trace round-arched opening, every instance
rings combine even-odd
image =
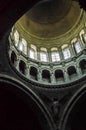
[[[84,60],[81,60],[79,64],[82,72],[82,74],[86,72],[86,59],[82,59]]]
[[[47,70],[43,70],[42,73],[42,80],[46,82],[50,82],[50,72]]]
[[[64,81],[64,76],[62,70],[56,70],[55,73],[55,77],[57,82],[60,81]]]
[[[66,125],[65,130],[86,130],[86,92],[76,103],[72,109],[68,117]]]
[[[39,124],[38,123],[36,118],[34,114],[33,113],[33,112],[20,98],[13,94],[9,92],[2,90],[0,90],[0,122],[1,126],[0,124],[0,129],[5,130],[5,129],[14,130],[21,130],[19,129],[24,130],[26,129],[35,130],[33,129],[38,130],[36,129],[40,130],[40,129],[42,130]]]
[[[19,69],[21,73],[25,75],[26,66],[25,62],[21,60],[19,63]]]
[[[17,60],[17,57],[14,51],[11,53],[11,61],[14,66]]]
[[[74,66],[70,66],[67,71],[70,79],[74,79],[75,78],[77,74],[76,70]]]
[[[37,130],[47,130],[47,129],[51,130],[55,129],[54,126],[53,121],[50,114],[48,113],[47,109],[46,109],[44,104],[38,96],[28,87],[21,83],[15,79],[7,76],[5,74],[5,78],[2,74],[3,78],[0,77],[0,129],[3,130]]]
[[[15,93],[10,90],[11,89],[7,90],[6,88],[3,88],[7,86],[7,84],[0,83],[0,129],[4,130],[8,129],[6,130],[27,130],[25,129],[30,130],[43,130],[40,125],[38,120],[33,109],[29,108],[31,107],[25,103],[24,99],[21,98],[19,94],[20,93]],[[1,86],[2,84],[3,86],[3,87]]]
[[[35,67],[31,67],[30,70],[30,78],[37,80],[37,69]]]

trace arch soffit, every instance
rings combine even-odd
[[[86,56],[82,56],[84,57],[80,57],[77,62],[78,66],[82,60],[86,60]]]
[[[68,119],[69,116],[71,112],[77,103],[83,96],[84,95],[86,94],[86,84],[82,86],[72,97],[69,101],[65,109],[64,110],[60,123],[59,128],[61,128],[61,130],[64,130],[66,126]]]
[[[28,100],[32,101],[32,104],[33,102],[36,108],[37,106],[37,113],[40,113],[38,111],[42,112],[41,113],[42,118],[43,116],[42,120],[43,118],[45,123],[46,121],[46,125],[47,125],[45,129],[46,130],[48,129],[51,130],[55,129],[55,125],[53,120],[45,105],[35,92],[33,92],[33,90],[24,84],[20,81],[10,76],[2,74],[0,74],[0,84],[6,84],[5,88],[6,86],[6,90],[7,89],[11,91],[20,92],[20,93],[25,95],[23,96],[27,98],[25,99],[29,99],[26,101],[30,102]],[[3,89],[3,86],[2,87]]]

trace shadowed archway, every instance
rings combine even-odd
[[[48,130],[46,129],[53,130],[54,128],[53,123],[51,117],[48,112],[43,103],[35,93],[30,89],[26,86],[15,79],[12,78],[5,75],[4,78],[1,74],[0,76],[0,129],[5,130],[9,129],[10,130],[27,130],[25,129],[32,130]]]
[[[68,103],[64,111],[62,118],[61,117],[60,128],[62,130],[85,130],[86,128],[86,85],[85,85],[81,87],[75,94]]]

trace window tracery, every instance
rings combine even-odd
[[[60,52],[56,46],[52,48],[47,53],[47,49],[43,47],[41,47],[39,52],[37,52],[37,49],[35,45],[31,44],[30,43],[30,47],[28,47],[28,41],[27,41],[23,38],[20,37],[19,33],[16,29],[12,29],[12,33],[11,31],[10,37],[14,36],[14,39],[15,45],[18,49],[19,50],[24,54],[31,58],[32,59],[38,60],[39,62],[39,59],[42,63],[42,61],[45,62],[57,62],[68,59],[76,55],[77,54],[82,51],[83,41],[81,40],[84,38],[84,41],[86,41],[86,35],[84,30],[82,29],[80,33],[79,34],[81,41],[81,43],[79,40],[78,42],[78,37],[73,38],[71,42],[72,45],[70,49],[69,44],[70,43],[66,44],[62,44],[64,45],[60,46],[61,50]],[[83,35],[83,38],[82,37],[82,33]],[[12,34],[13,32],[13,36]],[[82,47],[81,45],[82,43]],[[74,55],[73,54],[74,52]]]
[[[30,49],[30,58],[35,59],[35,51],[32,49]]]
[[[39,49],[41,50],[40,55],[40,60],[46,62],[48,61],[47,56],[47,50],[48,49],[44,48]]]
[[[52,61],[53,62],[58,61],[56,62],[60,61],[60,56],[58,52],[53,52],[51,53]]]
[[[75,49],[77,53],[81,52],[82,48],[81,50],[80,42],[77,41],[74,45],[75,47]]]
[[[68,47],[64,49],[63,48],[63,53],[64,59],[67,59],[71,57],[71,54],[69,48]]]
[[[31,45],[31,49],[30,47],[29,54],[30,58],[35,59],[37,59],[37,54],[36,45],[35,47],[32,43]]]

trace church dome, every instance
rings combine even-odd
[[[12,62],[19,72],[22,73],[25,78],[29,79],[38,83],[51,85],[64,84],[76,81],[78,79],[79,79],[85,75],[85,71],[86,67],[85,68],[86,60],[85,56],[86,38],[86,24],[85,20],[86,18],[86,14],[80,7],[78,3],[79,2],[68,0],[43,0],[35,5],[18,20],[13,27],[9,37],[10,47],[10,51],[9,55]]]
[[[46,38],[51,37],[55,37],[60,36],[66,33],[76,24],[80,17],[81,13],[81,11],[80,7],[78,3],[74,1],[68,0],[64,1],[66,0],[42,0],[44,1],[40,2],[37,4],[24,15],[18,22],[21,26],[23,28],[24,28],[27,33],[29,32],[30,34],[40,37]]]
[[[40,2],[36,5],[29,11],[28,11],[26,15],[28,16],[26,17],[28,17],[34,21],[38,22],[39,23],[45,24],[54,23],[59,21],[65,17],[69,11],[71,7],[72,1],[70,0],[65,0],[67,1],[63,0],[57,0],[59,1],[55,0],[44,0]]]

